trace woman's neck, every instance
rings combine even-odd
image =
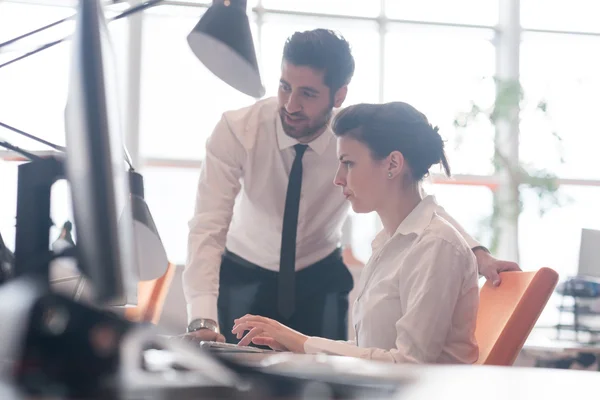
[[[401,223],[412,211],[419,203],[422,199],[418,184],[415,184],[398,191],[389,196],[386,202],[376,211],[381,219],[384,229],[389,236],[392,236],[396,231]]]

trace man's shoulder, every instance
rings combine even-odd
[[[224,112],[223,117],[232,128],[244,127],[248,127],[249,124],[259,124],[267,120],[273,120],[274,115],[276,114],[277,106],[277,98],[273,97],[262,99],[257,101],[253,104],[240,108]]]

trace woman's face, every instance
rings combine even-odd
[[[366,145],[359,141],[349,137],[342,136],[337,139],[338,158],[340,163],[334,180],[334,184],[341,187],[345,196],[350,202],[354,211],[358,213],[367,213],[377,210],[380,204],[385,198],[386,194],[389,189],[389,164],[384,160],[374,160],[370,150]]]

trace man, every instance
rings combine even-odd
[[[342,260],[339,247],[342,225],[347,215],[349,206],[341,192],[331,183],[337,169],[336,142],[328,126],[334,109],[344,102],[354,70],[354,62],[348,42],[331,31],[318,29],[305,32],[297,32],[288,39],[284,48],[278,97],[262,100],[249,107],[225,113],[207,142],[206,153],[199,182],[195,213],[189,225],[188,260],[183,276],[189,323],[188,332],[201,339],[235,342],[235,337],[231,332],[234,320],[246,314],[258,314],[277,320],[307,335],[342,340],[346,338],[348,295],[354,283]],[[517,264],[496,260],[439,207],[438,212],[458,229],[476,254],[480,273],[499,283],[498,271],[519,269]]]

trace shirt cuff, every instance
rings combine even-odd
[[[345,356],[360,357],[362,356],[362,350],[357,347],[353,342],[336,341],[318,337],[309,337],[304,345],[305,354],[321,354]]]
[[[309,337],[304,344],[304,350],[306,354],[315,354],[324,353],[324,347],[323,338],[315,337]]]
[[[217,296],[213,295],[201,295],[196,297],[190,302],[187,305],[188,324],[194,320],[199,318],[210,319],[214,321],[218,324],[217,300]]]

